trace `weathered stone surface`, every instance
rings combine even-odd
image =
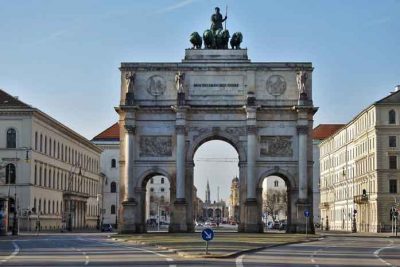
[[[172,156],[172,136],[141,136],[140,139],[140,156],[143,157],[165,157]]]
[[[291,139],[293,138],[290,136],[261,136],[260,139],[260,152],[261,156],[270,157],[291,157],[293,154],[292,143]]]

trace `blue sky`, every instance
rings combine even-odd
[[[223,14],[229,5],[227,27],[231,32],[240,31],[244,34],[243,47],[247,47],[251,61],[311,61],[314,67],[313,82],[314,103],[321,108],[315,116],[315,125],[322,123],[346,123],[363,108],[389,93],[400,80],[400,0],[360,1],[354,0],[318,1],[314,0],[300,1],[245,1],[163,0],[129,1],[72,0],[66,1],[0,0],[0,87],[30,104],[44,111],[86,137],[91,138],[118,119],[113,107],[118,105],[120,80],[118,68],[121,62],[138,61],[180,61],[183,57],[185,48],[190,46],[188,37],[193,30],[200,32],[209,27],[209,19],[215,6],[220,6]]]

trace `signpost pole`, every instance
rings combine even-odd
[[[206,250],[205,254],[208,255],[208,243],[210,242],[206,241]]]
[[[308,239],[308,217],[304,218],[306,219],[306,239]]]

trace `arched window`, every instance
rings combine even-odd
[[[16,182],[16,170],[15,165],[10,163],[11,164],[6,165],[6,184],[15,184]]]
[[[116,168],[116,159],[112,159],[111,162],[111,168]]]
[[[115,214],[116,213],[116,209],[115,205],[111,205],[111,214]]]
[[[389,124],[395,124],[396,122],[396,112],[394,110],[390,110],[389,113]]]
[[[278,187],[279,183],[277,180],[275,181],[274,182],[274,187]]]
[[[7,130],[7,148],[16,148],[16,133],[15,129],[10,128],[10,129]]]
[[[161,178],[161,184],[164,184],[164,180],[165,182],[164,178]]]
[[[110,187],[110,192],[112,193],[116,193],[116,183],[115,182],[111,182]]]

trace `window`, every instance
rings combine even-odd
[[[164,184],[164,178],[161,178],[161,184]]]
[[[16,148],[16,133],[15,129],[11,129],[13,128],[7,130],[7,148]]]
[[[389,181],[389,193],[393,194],[397,194],[397,181],[396,179],[392,179],[390,180]]]
[[[389,169],[397,169],[397,156],[389,156]]]
[[[116,210],[115,205],[111,205],[111,214],[115,214],[116,212]]]
[[[389,124],[395,124],[396,122],[396,112],[394,110],[390,110],[389,113]]]
[[[111,161],[111,168],[116,168],[116,161],[117,160],[113,159]]]
[[[153,184],[154,182],[154,178],[151,178],[150,183]]]
[[[15,184],[16,182],[16,172],[15,165],[10,163],[11,164],[6,165],[6,184]]]
[[[38,135],[36,131],[35,134],[35,150],[38,150]]]
[[[154,192],[154,188],[150,188],[150,192]]]
[[[395,147],[397,146],[396,141],[396,136],[389,136],[389,147]]]
[[[47,136],[45,136],[44,141],[44,153],[47,154]]]
[[[111,193],[116,193],[116,183],[115,182],[111,182],[110,187],[111,187],[110,190]]]
[[[49,155],[52,156],[52,140],[53,139],[49,138]]]
[[[274,187],[278,187],[279,183],[276,179],[274,182]]]
[[[36,186],[37,182],[37,166],[35,163],[34,174],[34,183]]]
[[[161,188],[161,192],[164,192],[166,190],[163,188]]]
[[[165,197],[163,196],[160,197],[160,202],[163,202],[161,203],[165,202]]]
[[[43,143],[43,137],[41,133],[40,136],[40,144],[39,149],[41,153],[42,151],[42,149],[43,145],[42,147]]]

